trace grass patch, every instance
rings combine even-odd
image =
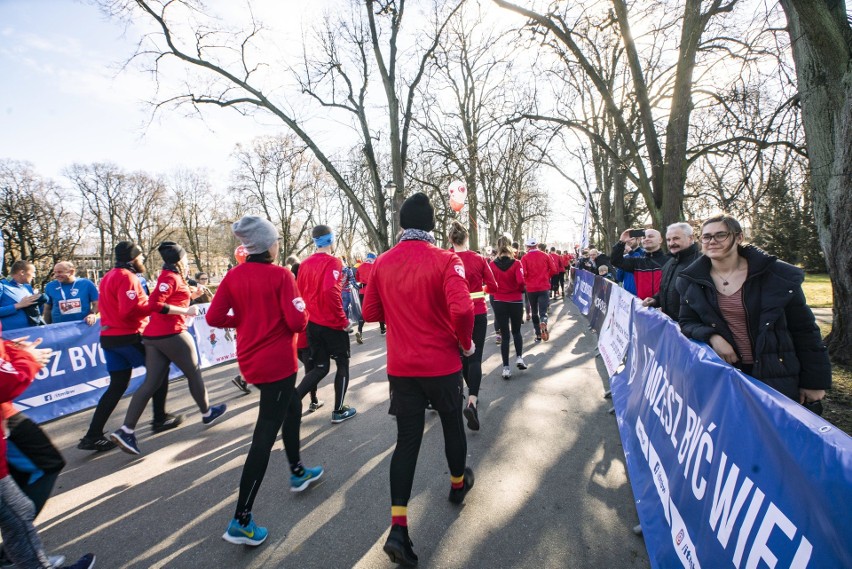
[[[831,308],[833,305],[832,288],[829,276],[828,274],[806,274],[804,282],[802,286],[808,305],[813,308]]]

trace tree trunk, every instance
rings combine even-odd
[[[828,341],[829,352],[834,362],[852,366],[852,230],[852,102],[852,73],[850,69],[852,34],[843,3],[820,0],[782,0],[781,4],[787,16],[799,91],[813,187],[815,221],[833,285],[833,326]]]

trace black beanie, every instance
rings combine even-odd
[[[183,248],[177,243],[170,241],[165,241],[159,245],[158,250],[164,262],[171,264],[177,264],[186,254]]]
[[[417,229],[425,231],[432,231],[435,226],[435,213],[427,195],[421,192],[417,192],[406,199],[403,203],[400,209],[400,226],[404,229]]]
[[[117,262],[128,263],[137,257],[143,252],[141,250],[137,245],[131,241],[121,241],[114,247],[115,258]]]

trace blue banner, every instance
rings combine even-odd
[[[595,276],[590,272],[582,270],[577,270],[575,276],[575,285],[572,299],[574,303],[579,309],[584,316],[588,316],[592,301],[593,289],[595,280]]]
[[[709,347],[685,339],[673,321],[655,311],[634,310],[626,367],[612,378],[612,394],[635,500],[652,567],[737,567],[852,567],[852,438],[801,406],[721,361]]]
[[[599,333],[605,320],[607,315],[612,282],[607,279],[597,277],[594,281],[591,304],[588,315],[590,328],[596,333]]]

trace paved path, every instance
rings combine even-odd
[[[395,441],[395,422],[389,414],[383,338],[371,327],[362,346],[353,343],[352,380],[348,402],[359,410],[357,418],[331,426],[329,405],[302,420],[302,457],[307,464],[322,464],[326,470],[325,480],[302,494],[289,493],[288,468],[279,442],[254,508],[256,519],[271,530],[268,541],[257,549],[227,544],[220,537],[233,513],[240,471],[249,445],[256,412],[257,395],[239,395],[230,382],[236,366],[225,366],[205,375],[212,402],[227,402],[230,410],[222,422],[205,429],[183,382],[172,383],[169,410],[187,415],[181,428],[154,436],[143,422],[138,437],[144,455],[135,458],[116,450],[97,455],[74,449],[90,418],[89,411],[54,421],[45,427],[69,462],[37,524],[49,551],[75,559],[87,550],[97,552],[99,569],[134,568],[393,568],[381,549],[389,526],[389,460]],[[553,310],[551,342],[528,346],[529,369],[504,382],[500,377],[499,352],[489,328],[480,411],[482,431],[468,434],[469,463],[476,472],[476,485],[461,508],[447,501],[449,484],[439,418],[429,412],[409,513],[412,540],[423,568],[644,568],[650,566],[642,540],[630,531],[638,523],[616,426],[603,393],[602,364],[592,356],[595,342],[573,305],[558,300]],[[324,379],[319,397],[329,402],[334,398],[331,379]],[[123,400],[108,426],[117,428],[129,399]],[[525,339],[531,344],[531,324],[524,324]]]

